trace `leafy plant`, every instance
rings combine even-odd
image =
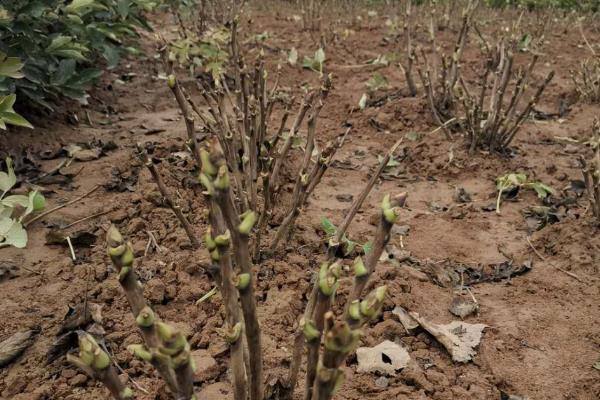
[[[498,195],[496,205],[496,212],[500,215],[500,205],[502,194],[506,192],[510,192],[514,190],[527,189],[533,190],[537,193],[538,197],[543,199],[550,195],[554,194],[554,190],[550,187],[539,181],[529,181],[526,174],[511,173],[501,176],[496,179],[496,187],[498,191]]]
[[[229,58],[229,54],[226,49],[231,39],[231,35],[230,31],[224,28],[217,28],[206,31],[201,37],[194,33],[189,33],[185,36],[171,42],[170,44],[169,59],[172,61],[177,61],[180,65],[188,67],[191,75],[195,75],[198,68],[203,69],[205,72],[210,73],[215,81],[219,81],[222,74],[224,66],[227,62]]]
[[[6,160],[7,172],[0,171],[0,247],[11,246],[19,248],[24,248],[27,243],[27,233],[22,224],[24,219],[33,212],[41,210],[45,207],[45,199],[43,195],[36,191],[29,192],[28,195],[7,195],[9,191],[13,188],[17,181],[12,165],[12,161],[9,156]]]
[[[321,74],[323,73],[323,66],[326,60],[326,56],[324,50],[320,47],[315,53],[312,58],[307,56],[304,57],[302,67],[306,69],[310,69]]]
[[[16,100],[16,95],[12,94],[10,95],[0,96],[0,129],[5,130],[7,124],[31,128],[33,127],[26,119],[14,111],[13,106]],[[0,86],[2,85],[2,81],[7,78],[20,79],[24,77],[23,73],[21,71],[23,64],[18,57],[7,57],[6,54],[0,51]]]
[[[102,73],[101,68],[93,67],[103,58],[108,68],[115,67],[123,55],[140,53],[134,46],[139,37],[135,28],[150,29],[143,15],[144,11],[151,10],[158,4],[158,0],[75,0],[68,2],[61,0],[32,1],[28,0],[14,0],[1,3],[0,9],[0,38],[0,50],[7,55],[9,74],[0,77],[0,95],[17,94],[20,101],[24,100],[51,110],[53,101],[63,96],[86,102],[86,90]],[[19,62],[22,67],[14,75]]]

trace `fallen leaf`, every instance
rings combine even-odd
[[[392,311],[393,315],[397,316],[400,322],[403,326],[407,333],[411,334],[419,327],[419,323],[412,317],[409,314],[405,309],[397,305]]]
[[[367,373],[377,372],[389,375],[395,375],[396,372],[406,367],[410,359],[409,355],[405,348],[393,342],[387,340],[374,347],[361,347],[356,350],[358,365],[357,371]]]
[[[452,300],[452,301],[449,307],[449,311],[453,314],[463,319],[469,315],[476,312],[479,308],[479,304],[474,302],[470,299],[458,296]]]
[[[483,324],[470,324],[459,321],[454,321],[448,324],[440,325],[433,323],[422,317],[417,312],[411,312],[410,315],[412,317],[441,344],[443,345],[450,354],[455,362],[467,362],[471,360],[476,353],[475,347],[479,345],[483,331],[487,326]]]
[[[7,365],[22,353],[30,344],[37,332],[36,330],[27,330],[25,331],[17,332],[5,340],[0,343],[0,367]]]

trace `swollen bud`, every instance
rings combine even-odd
[[[200,152],[200,157],[202,165],[202,172],[207,175],[211,177],[214,177],[217,173],[218,171],[214,164],[211,162],[210,157],[210,153],[205,149],[201,149]]]
[[[147,328],[153,325],[155,321],[155,317],[153,312],[151,308],[147,306],[146,305],[140,312],[136,318],[136,323],[139,327],[146,328]]]
[[[359,321],[361,318],[360,308],[360,304],[359,300],[355,300],[354,299],[348,308],[348,314],[351,319],[355,321]]]
[[[217,245],[215,241],[212,236],[212,231],[211,227],[208,227],[205,233],[204,237],[204,241],[206,246],[209,251],[211,251],[215,249]]]
[[[306,340],[307,341],[309,342],[316,339],[320,337],[320,332],[317,328],[314,322],[315,321],[308,320],[310,321],[307,321],[303,318],[300,322],[301,327]]]
[[[228,171],[226,165],[222,165],[219,169],[217,176],[214,181],[214,187],[218,190],[219,190],[223,191],[228,189],[230,184]]]
[[[322,294],[329,297],[333,295],[337,288],[338,284],[338,280],[340,273],[341,265],[337,262],[331,265],[327,265],[327,263],[322,263],[319,273],[319,288]]]
[[[128,346],[127,347],[128,352],[129,351],[133,354],[138,358],[144,361],[148,362],[152,361],[152,353],[147,349],[145,345],[141,344],[133,344]]]
[[[220,247],[225,247],[229,245],[230,243],[231,238],[231,234],[229,230],[227,230],[222,234],[217,236],[214,240],[216,245]]]
[[[368,274],[368,271],[361,257],[359,256],[357,257],[356,257],[353,264],[353,268],[355,277],[359,278],[364,276]]]
[[[173,328],[169,325],[165,323],[161,322],[157,322],[156,327],[159,338],[164,342],[167,342],[173,339],[173,338],[176,333],[175,329]]]
[[[94,369],[99,370],[103,370],[109,367],[111,363],[111,362],[110,358],[106,352],[105,352],[98,346],[95,351],[94,354],[94,360],[92,366]]]
[[[249,235],[250,232],[254,226],[256,222],[257,216],[255,212],[253,211],[248,211],[244,213],[239,217],[243,220],[242,221],[238,227],[238,231],[243,235]]]
[[[170,74],[167,78],[167,83],[170,89],[172,89],[175,87],[176,83],[176,77],[172,74]]]
[[[242,273],[237,276],[237,281],[236,286],[238,290],[242,291],[246,289],[249,285],[251,280],[251,277],[250,273]]]
[[[368,319],[371,319],[376,316],[380,309],[383,304],[387,290],[387,286],[381,286],[371,291],[361,303],[360,306],[360,311],[363,316]]]

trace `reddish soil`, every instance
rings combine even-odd
[[[258,265],[258,305],[263,330],[268,382],[285,375],[289,361],[294,322],[303,309],[312,274],[324,254],[324,236],[317,231],[322,215],[339,224],[349,205],[341,195],[358,195],[380,155],[407,132],[424,133],[420,140],[405,139],[399,152],[402,160],[397,177],[383,180],[375,187],[349,231],[350,237],[362,244],[373,235],[376,206],[385,193],[409,192],[409,205],[389,246],[409,257],[380,263],[372,284],[387,283],[390,292],[381,317],[366,329],[362,345],[373,346],[386,339],[404,344],[414,362],[383,385],[376,375],[356,372],[356,357],[348,358],[346,380],[336,399],[501,399],[501,392],[536,399],[600,399],[600,371],[592,366],[600,360],[600,237],[583,198],[563,208],[560,221],[531,234],[521,211],[541,202],[532,192],[522,192],[515,201],[503,201],[501,215],[481,209],[495,202],[495,177],[510,172],[522,172],[557,189],[562,197],[573,179],[581,179],[574,153],[556,136],[581,137],[589,133],[593,117],[600,113],[600,106],[575,102],[563,120],[528,121],[517,137],[511,158],[477,152],[470,156],[460,135],[449,141],[434,127],[424,97],[392,96],[380,106],[354,112],[374,67],[346,68],[400,48],[385,25],[388,11],[371,18],[361,9],[362,22],[345,15],[326,18],[327,67],[334,74],[334,88],[319,120],[320,144],[352,127],[348,140],[299,219],[295,235],[277,255]],[[16,157],[27,150],[33,155],[74,142],[113,141],[118,146],[96,161],[76,162],[68,168],[76,174],[70,183],[44,184],[50,208],[98,186],[103,186],[84,200],[47,216],[30,227],[27,250],[1,249],[0,268],[15,268],[0,281],[0,340],[22,329],[40,329],[32,345],[14,362],[0,370],[0,399],[109,399],[107,391],[68,364],[63,356],[47,363],[47,352],[54,343],[70,308],[85,302],[101,305],[106,342],[122,369],[150,394],[136,391],[139,399],[165,398],[163,385],[150,366],[133,359],[125,346],[141,341],[105,251],[104,232],[112,221],[130,238],[138,255],[144,255],[151,231],[162,248],[139,258],[138,267],[149,299],[160,316],[185,330],[194,349],[205,349],[216,361],[198,386],[199,399],[231,399],[225,341],[214,331],[223,325],[223,308],[219,294],[197,306],[195,302],[213,287],[205,268],[208,257],[205,250],[191,251],[187,237],[168,208],[157,205],[157,188],[134,156],[135,142],[152,142],[166,182],[175,193],[199,236],[206,226],[204,201],[190,185],[191,165],[183,153],[185,126],[165,82],[156,78],[162,68],[154,61],[150,34],[146,37],[147,60],[136,60],[107,74],[86,109],[72,108],[80,121],[77,125],[54,119],[35,119],[36,131],[16,131],[0,136],[0,148]],[[517,264],[532,260],[532,270],[520,276],[471,286],[481,310],[465,322],[488,324],[473,363],[454,364],[445,349],[426,333],[408,335],[390,310],[399,305],[441,324],[457,319],[447,311],[456,290],[434,283],[431,272],[444,275],[456,265],[487,265],[506,261],[508,256]],[[282,85],[297,89],[301,83],[317,84],[318,74],[285,64],[289,48],[296,47],[301,57],[313,54],[318,43],[292,19],[294,11],[267,6],[249,11],[241,26],[245,35],[267,32],[266,53],[271,71],[278,61],[283,64]],[[557,73],[537,109],[555,113],[559,98],[572,91],[569,73],[588,53],[575,26],[566,20],[549,25],[537,79],[553,68]],[[84,231],[98,235],[91,247],[75,246],[76,262],[71,261],[69,247],[45,244],[50,224],[68,223],[105,210],[106,214],[74,226],[68,233]],[[406,87],[403,75],[395,65],[380,69],[392,86],[372,96],[394,95]],[[482,62],[477,45],[469,43],[463,67],[468,75]],[[119,178],[132,178],[129,191],[109,191],[105,185]],[[503,16],[487,13],[483,30],[489,34],[498,29]],[[449,49],[456,34],[455,27],[439,33],[439,41]],[[457,188],[464,188],[472,197],[468,203],[454,201]],[[171,32],[169,18],[162,17],[155,22],[165,34]],[[531,30],[540,23],[536,14],[523,17]],[[529,234],[533,244],[547,261],[540,261],[525,240]],[[415,41],[426,44],[426,35],[420,23]],[[341,302],[350,284],[345,280],[336,301]],[[45,172],[61,160],[40,161]],[[600,35],[589,32],[589,40],[598,42]],[[529,54],[518,55],[519,62],[526,61]],[[579,279],[560,271],[557,267],[575,274]],[[144,134],[155,127],[159,133]],[[86,110],[94,126],[87,123]]]

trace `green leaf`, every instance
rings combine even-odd
[[[533,189],[537,194],[539,198],[545,198],[549,195],[550,195],[554,194],[554,190],[550,187],[546,185],[541,182],[532,182],[525,185],[524,186],[524,187]]]
[[[0,112],[4,111],[8,112],[13,110],[13,106],[16,100],[16,96],[15,94],[11,94],[9,95],[0,97]]]
[[[331,237],[336,234],[337,228],[330,220],[325,217],[322,217],[321,222],[321,226],[322,230],[326,233],[327,236]]]
[[[2,54],[0,54],[0,77],[2,76],[17,79],[24,78],[24,73],[20,72],[24,64],[20,62],[20,58],[16,57],[9,57],[2,60]]]
[[[0,171],[0,190],[3,194],[9,191],[16,183],[16,176],[13,169],[12,165],[12,160],[9,156],[6,159],[7,168],[7,172]]]
[[[1,200],[2,205],[6,206],[7,207],[14,208],[18,205],[23,207],[25,208],[29,205],[29,200],[28,196],[22,195],[10,195],[12,196],[8,196]]]
[[[20,223],[9,218],[5,218],[0,221],[0,246],[13,246],[17,248],[24,248],[27,243],[27,232]]]
[[[5,123],[17,126],[33,129],[33,127],[30,122],[20,115],[14,112],[0,112],[0,119]]]

